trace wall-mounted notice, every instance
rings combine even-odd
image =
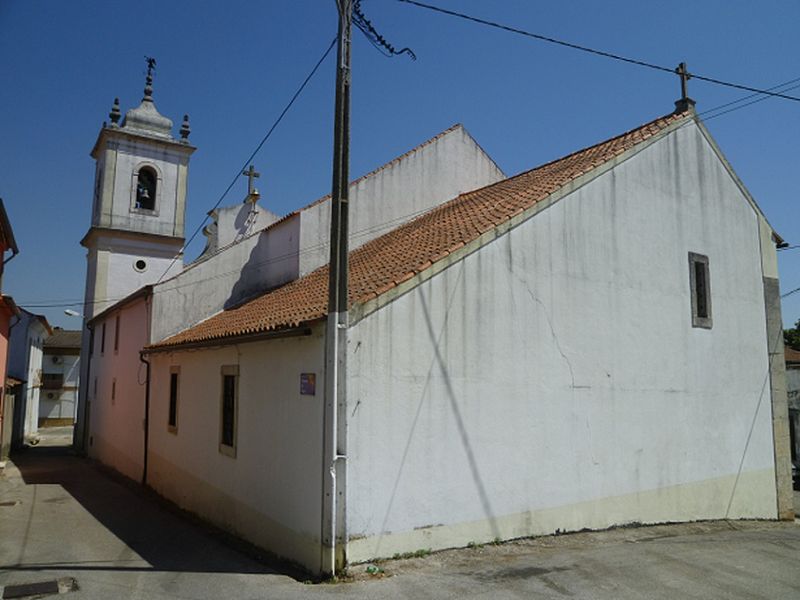
[[[315,395],[316,381],[316,377],[315,373],[301,373],[300,380],[300,395]]]

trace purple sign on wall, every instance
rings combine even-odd
[[[315,395],[316,379],[315,373],[301,373],[300,384],[300,395]]]

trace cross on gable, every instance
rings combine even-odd
[[[679,75],[681,82],[681,100],[688,100],[687,87],[687,83],[691,76],[686,67],[686,63],[682,62],[678,66],[675,71]]]
[[[260,173],[256,172],[254,167],[255,166],[251,164],[248,169],[242,172],[242,176],[243,175],[248,177],[248,196],[253,195],[256,191],[254,185],[254,178],[260,177]]]
[[[691,74],[687,71],[686,63],[681,62],[675,70],[675,73],[679,75],[681,84],[681,98],[675,102],[676,108],[679,112],[683,112],[695,105],[695,101],[688,96],[687,81],[692,78]]]

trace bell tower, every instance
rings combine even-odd
[[[144,95],[139,106],[128,110],[121,122],[120,99],[116,99],[109,115],[110,124],[104,123],[91,153],[96,162],[95,180],[90,228],[80,243],[87,248],[87,272],[84,315],[87,320],[141,287],[177,273],[182,269],[188,165],[195,148],[188,141],[190,131],[188,116],[184,116],[178,140],[172,136],[172,121],[159,113],[153,100],[153,74],[156,59],[148,58]]]

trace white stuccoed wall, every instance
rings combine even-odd
[[[154,296],[153,340],[159,341],[259,293],[297,278],[327,263],[329,258],[330,200],[326,199],[287,217],[271,227],[190,266],[178,276],[157,286]],[[350,248],[355,248],[462,192],[490,184],[504,178],[502,172],[460,125],[350,185]]]
[[[89,406],[89,456],[107,465],[134,480],[140,480],[142,474],[146,370],[139,358],[139,352],[148,342],[149,319],[147,302],[143,299],[138,299],[109,314],[104,320],[95,323],[94,353],[91,358],[88,381],[81,383],[86,387]],[[120,314],[120,336],[118,352],[114,352],[115,314]],[[102,322],[106,323],[105,351],[101,352]],[[116,392],[112,401],[112,383],[116,379]]]
[[[183,237],[183,194],[179,193],[180,169],[185,170],[189,159],[187,151],[180,146],[154,143],[149,137],[145,142],[136,138],[122,138],[109,142],[109,146],[116,151],[113,174],[103,157],[100,165],[108,177],[113,176],[113,200],[105,205],[100,224],[107,227],[113,227],[167,236]],[[154,217],[149,214],[138,214],[131,211],[135,198],[135,181],[134,172],[144,165],[154,168],[158,175],[156,195],[156,211],[158,216]]]
[[[148,485],[178,505],[262,547],[314,569],[319,569],[322,489],[322,422],[324,346],[322,328],[318,327],[311,336],[234,345],[218,348],[153,355],[149,473]],[[223,365],[239,365],[238,425],[236,458],[219,452],[221,397],[221,369]],[[176,433],[168,432],[169,373],[172,366],[180,366]],[[316,395],[300,395],[300,373],[315,373],[317,380]]]
[[[79,356],[62,354],[44,354],[42,364],[43,374],[63,373],[63,389],[41,390],[40,396],[39,419],[74,419],[76,415],[77,389],[79,384]],[[60,360],[55,364],[52,359],[56,355]],[[48,397],[52,394],[52,398]]]
[[[462,126],[458,125],[430,142],[386,165],[373,175],[362,178],[349,187],[349,249],[354,249],[401,225],[435,206],[452,199],[461,193],[485,186],[505,178],[501,170],[478,145]],[[299,271],[302,276],[329,262],[330,199],[325,200],[302,211]]]
[[[214,254],[191,265],[176,277],[162,282],[154,288],[153,317],[153,340],[158,341],[185,329],[226,308],[269,288],[297,278],[297,256],[296,249],[299,238],[300,217],[296,215],[287,218],[269,229],[246,238]]]
[[[348,560],[355,561],[423,548],[437,548],[565,530],[606,527],[614,524],[733,517],[776,518],[776,500],[767,357],[764,301],[757,216],[695,125],[676,131],[351,327],[348,372]],[[709,256],[713,330],[691,328],[688,259],[690,250]],[[753,424],[752,434],[734,494],[736,476]]]
[[[26,398],[24,428],[25,439],[38,437],[38,427],[43,351],[43,341],[49,334],[39,320],[34,318],[29,321],[29,326],[27,330],[27,337],[28,357],[26,382],[23,387]]]
[[[216,244],[217,248],[221,248],[246,237],[257,231],[265,228],[279,220],[278,216],[258,205],[248,202],[244,202],[239,204],[214,210],[213,217],[215,221]]]
[[[41,376],[43,365],[43,342],[49,334],[42,322],[33,314],[23,310],[18,321],[12,323],[10,331],[8,363],[8,375],[23,381],[22,388],[22,406],[16,406],[14,411],[21,415],[22,423],[22,432],[15,432],[17,442],[38,437],[38,428]]]

